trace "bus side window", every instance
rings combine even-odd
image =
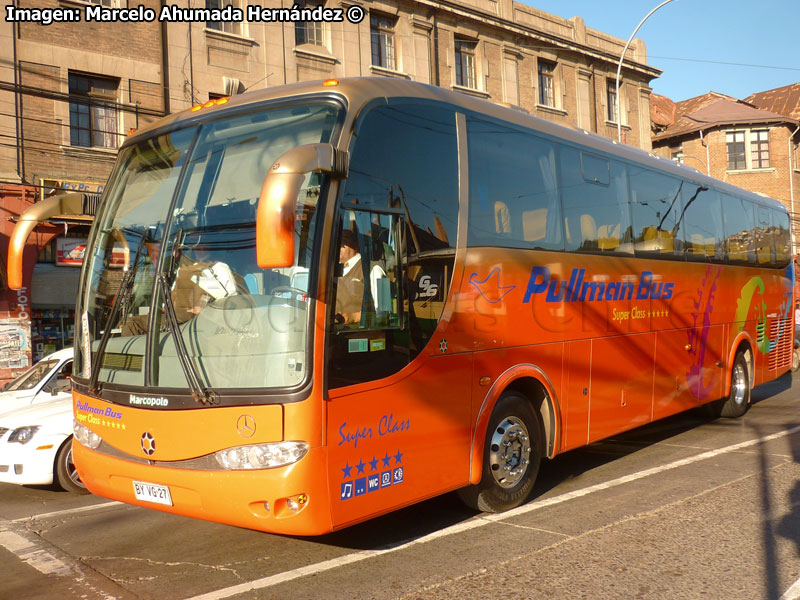
[[[770,209],[759,205],[756,209],[756,251],[758,264],[765,265],[772,263],[775,252],[775,246],[770,213]]]
[[[563,201],[564,221],[567,232],[567,251],[612,253],[632,254],[630,215],[628,203],[628,186],[625,165],[563,145],[559,147],[560,185]]]
[[[467,120],[470,185],[468,246],[483,246],[559,250],[563,249],[559,199],[556,181],[555,145],[531,133],[470,116]]]
[[[776,266],[781,267],[785,266],[791,260],[791,248],[790,219],[788,213],[770,209],[775,239],[775,260]]]
[[[756,261],[754,207],[752,203],[746,200],[731,196],[727,194],[722,194],[723,210],[723,216],[726,238],[725,237],[727,257],[728,261],[733,263],[754,264]]]
[[[706,262],[719,262],[724,260],[724,232],[719,194],[716,190],[694,184],[688,183],[683,188],[683,207],[679,226],[683,235],[683,241],[687,260]]]
[[[673,258],[678,250],[675,241],[677,222],[682,207],[681,198],[682,181],[635,166],[629,166],[628,170],[630,186],[634,248],[637,256],[663,256]]]

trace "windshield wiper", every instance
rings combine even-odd
[[[174,340],[177,356],[183,372],[191,391],[193,399],[200,404],[207,405],[219,404],[219,396],[215,390],[202,384],[198,368],[194,360],[189,354],[184,341],[171,295],[171,281],[174,268],[178,263],[183,236],[183,230],[179,228],[169,265],[169,273],[165,272],[159,273],[156,282],[157,288],[162,288],[164,299],[164,316]]]
[[[133,291],[133,285],[142,251],[145,246],[145,238],[148,232],[144,232],[138,246],[131,266],[123,273],[117,293],[114,299],[102,334],[93,360],[90,365],[90,374],[89,389],[95,394],[99,393],[98,379],[102,361],[115,321],[123,305],[127,313],[128,302]],[[91,358],[91,349],[88,350]]]

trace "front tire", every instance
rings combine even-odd
[[[541,422],[527,398],[517,392],[505,392],[498,401],[491,415],[484,444],[482,477],[480,483],[459,490],[459,496],[470,507],[483,512],[502,512],[520,506],[530,495],[538,472],[543,452],[543,436]]]
[[[54,473],[54,482],[64,490],[69,492],[87,494],[88,490],[81,480],[72,460],[72,435],[61,445],[56,457]]]

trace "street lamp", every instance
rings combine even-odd
[[[618,134],[618,141],[621,142],[621,136],[622,130],[621,126],[620,77],[623,60],[626,52],[639,29],[650,16],[663,6],[673,1],[674,0],[665,0],[650,11],[640,22],[634,30],[627,42],[621,54],[618,65],[616,76],[616,115]]]

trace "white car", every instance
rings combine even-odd
[[[49,401],[58,398],[71,398],[71,392],[69,379],[72,373],[73,349],[67,348],[56,352],[45,357],[6,385],[0,391],[0,415],[11,411],[37,403]]]
[[[87,491],[79,477],[72,460],[72,426],[73,420],[70,381],[73,354],[70,348],[50,355],[10,383],[0,395],[0,482],[28,485],[45,485],[56,483],[67,491],[83,493]]]

